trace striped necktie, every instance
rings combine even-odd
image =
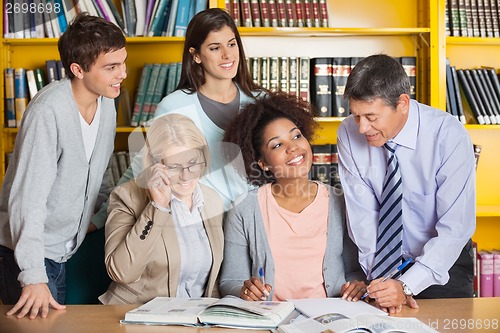
[[[387,155],[387,168],[383,186],[380,208],[378,231],[374,264],[371,274],[373,279],[383,277],[398,267],[402,261],[402,236],[403,232],[402,209],[402,183],[401,176],[397,159],[395,155],[397,144],[392,142],[388,142],[384,145]]]

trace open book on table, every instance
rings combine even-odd
[[[385,312],[363,301],[351,302],[337,298],[327,298],[325,299],[293,299],[287,300],[295,305],[296,309],[308,318],[300,320],[296,320],[289,324],[288,323],[278,326],[278,332],[283,333],[342,333],[346,332],[353,333],[361,332],[378,333],[402,333],[406,332],[417,333],[437,332],[417,319],[413,318],[391,317]]]
[[[265,329],[272,329],[277,327],[280,323],[289,321],[288,317],[294,312],[294,304],[287,302],[263,301],[246,301],[233,296],[227,296],[221,299],[213,298],[202,298],[196,299],[161,297],[157,297],[143,305],[126,313],[125,318],[121,323],[165,325],[177,325],[196,326],[205,325],[246,328]]]

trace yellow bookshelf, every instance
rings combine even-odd
[[[460,68],[488,65],[500,68],[500,58],[496,56],[500,39],[446,37],[444,33],[445,9],[445,0],[434,1],[430,0],[328,0],[330,28],[240,28],[247,57],[281,56],[312,57],[328,56],[333,57],[361,57],[381,52],[396,56],[417,56],[417,100],[445,110],[446,101],[445,58],[449,57],[452,64]],[[500,162],[500,154],[495,144],[500,141],[500,126],[488,126],[466,125],[474,143],[483,147],[477,171],[477,231],[474,238],[482,249],[500,248],[500,242],[494,238],[500,229],[500,179],[496,175],[496,167]],[[132,103],[144,63],[180,61],[184,39],[175,37],[127,37],[128,61],[128,76],[124,83]],[[47,59],[58,59],[57,39],[1,39],[0,64],[2,72],[5,67],[20,67],[31,68],[42,67]],[[318,119],[321,127],[314,144],[336,143],[336,132],[342,119]],[[17,129],[6,129],[2,127],[0,150],[0,180],[5,173],[5,154],[12,151]],[[133,128],[121,127],[116,130],[115,150],[127,150],[127,138]],[[225,0],[209,0],[209,7],[225,7]],[[1,79],[0,99],[4,93],[4,83]],[[3,122],[4,112],[2,102],[0,116]]]

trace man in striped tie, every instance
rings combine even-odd
[[[344,120],[338,130],[338,145],[340,174],[346,202],[350,236],[358,247],[360,263],[371,282],[367,289],[367,296],[376,300],[378,306],[391,313],[399,312],[404,304],[414,308],[418,307],[415,298],[439,298],[472,297],[473,281],[473,259],[470,239],[475,229],[475,162],[471,140],[463,125],[450,114],[410,99],[410,80],[398,60],[382,53],[365,58],[356,65],[349,76],[343,97],[349,98],[351,115]],[[397,269],[407,259],[413,260],[405,269]]]

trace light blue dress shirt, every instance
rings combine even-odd
[[[400,167],[403,185],[403,258],[414,258],[415,264],[399,279],[408,285],[415,295],[430,286],[435,284],[444,285],[449,279],[449,270],[474,232],[476,216],[475,173],[475,164],[472,143],[468,134],[461,123],[447,113],[412,100],[407,121],[403,128],[392,141],[399,145],[396,154]],[[353,116],[348,116],[338,128],[339,171],[345,196],[347,210],[349,234],[358,247],[360,264],[370,280],[376,247],[377,229],[383,182],[386,169],[386,159],[383,147],[373,147],[368,144],[365,135],[361,134]]]

